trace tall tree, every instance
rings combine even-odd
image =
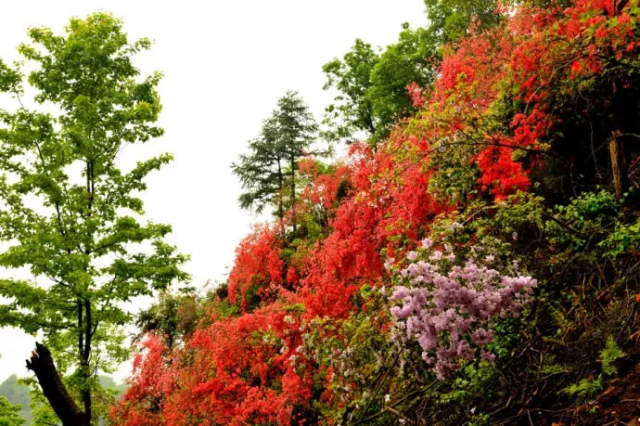
[[[63,36],[47,28],[31,28],[28,33],[32,43],[20,45],[19,52],[35,65],[27,81],[36,92],[35,102],[46,105],[46,112],[26,109],[20,101],[17,108],[0,110],[0,231],[0,240],[8,243],[0,254],[0,267],[30,269],[32,279],[0,279],[0,295],[5,298],[0,308],[0,324],[19,327],[31,334],[42,332],[45,344],[38,346],[28,365],[36,374],[47,398],[56,412],[78,412],[71,407],[56,407],[53,401],[80,402],[85,423],[96,418],[92,410],[92,396],[100,387],[98,376],[100,371],[109,372],[129,355],[124,344],[124,326],[131,322],[132,316],[123,305],[137,296],[152,294],[153,290],[165,288],[175,281],[189,278],[179,267],[188,259],[163,240],[171,226],[142,221],[143,204],[138,194],[146,189],[145,177],[172,160],[168,153],[140,162],[130,170],[120,168],[118,158],[127,145],[145,142],[164,133],[155,123],[162,108],[156,88],[161,76],[158,72],[142,79],[131,58],[137,53],[150,48],[151,41],[143,38],[130,44],[120,21],[109,14],[97,13],[82,19],[72,18]],[[0,90],[20,99],[23,94],[23,75],[18,66],[11,67],[0,61]],[[64,381],[69,393],[56,395]]]
[[[328,78],[323,87],[324,90],[335,89],[339,92],[333,103],[326,108],[323,123],[329,125],[329,131],[325,132],[328,139],[337,141],[344,140],[349,141],[355,132],[362,131],[370,135],[375,133],[378,125],[378,121],[375,115],[370,94],[371,76],[373,69],[379,60],[379,55],[371,46],[360,39],[356,39],[355,43],[351,50],[345,54],[341,61],[337,58],[323,65],[323,71]]]
[[[244,154],[240,156],[238,165],[234,162],[231,166],[234,174],[238,176],[245,191],[239,196],[238,200],[242,209],[252,209],[260,214],[267,205],[277,204],[276,216],[282,219],[284,215],[284,206],[282,194],[285,183],[286,158],[277,136],[277,124],[273,117],[264,121],[258,138],[249,141],[249,154]]]
[[[317,125],[311,113],[297,92],[288,91],[278,101],[277,107],[263,124],[260,137],[249,142],[250,153],[240,157],[239,164],[232,164],[233,172],[240,178],[244,191],[239,198],[240,207],[260,211],[269,204],[276,203],[276,214],[280,219],[284,219],[285,209],[289,209],[292,215],[293,231],[296,232],[295,210],[298,164],[305,155],[325,155],[326,151],[312,150],[317,131]]]

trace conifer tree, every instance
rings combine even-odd
[[[273,111],[271,117],[264,121],[259,137],[249,142],[250,153],[240,156],[239,164],[232,164],[233,172],[239,177],[244,191],[239,198],[240,207],[247,209],[253,209],[259,213],[268,205],[275,204],[277,217],[283,219],[287,208],[295,215],[295,206],[297,186],[296,176],[300,159],[307,155],[325,155],[327,151],[313,151],[312,147],[317,131],[317,125],[311,113],[296,91],[289,91],[278,100],[277,108]],[[296,228],[295,216],[292,220],[294,233]]]

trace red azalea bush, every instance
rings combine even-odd
[[[274,229],[268,226],[255,227],[254,232],[243,239],[236,250],[236,257],[233,268],[230,273],[228,282],[229,288],[229,297],[232,303],[240,299],[243,310],[248,307],[248,297],[250,292],[252,296],[266,299],[276,291],[278,286],[282,284],[284,266],[280,256],[281,249],[279,237]]]

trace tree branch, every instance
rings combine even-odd
[[[50,351],[42,344],[36,342],[36,350],[32,352],[30,359],[26,360],[27,369],[34,372],[45,396],[64,426],[90,426],[85,415],[79,408],[66,389],[54,364]]]

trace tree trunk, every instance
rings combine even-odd
[[[625,166],[624,149],[620,140],[616,136],[618,135],[614,133],[608,143],[612,170],[614,188],[617,198],[621,198],[626,188],[626,175]]]
[[[284,241],[285,236],[284,217],[283,193],[284,189],[284,180],[282,170],[281,161],[279,157],[277,162],[278,166],[278,189],[279,187],[278,196],[278,217],[280,225],[281,231],[281,239]]]
[[[295,172],[296,174],[295,165],[295,158],[292,154],[291,159],[291,208],[293,228],[294,239],[295,238],[296,230],[296,225],[295,204],[295,196],[296,198],[295,189]]]
[[[36,342],[36,350],[32,352],[31,358],[26,361],[27,369],[32,370],[35,374],[46,398],[53,409],[62,422],[64,426],[89,426],[89,423],[85,415],[71,397],[67,391],[55,366],[50,352],[45,346]]]
[[[92,409],[91,393],[89,385],[89,379],[91,375],[89,362],[91,351],[91,342],[92,332],[91,334],[92,319],[91,302],[87,299],[85,299],[85,313],[86,317],[85,334],[85,346],[82,361],[82,365],[85,383],[81,393],[84,405],[84,412],[87,418],[91,419]]]

